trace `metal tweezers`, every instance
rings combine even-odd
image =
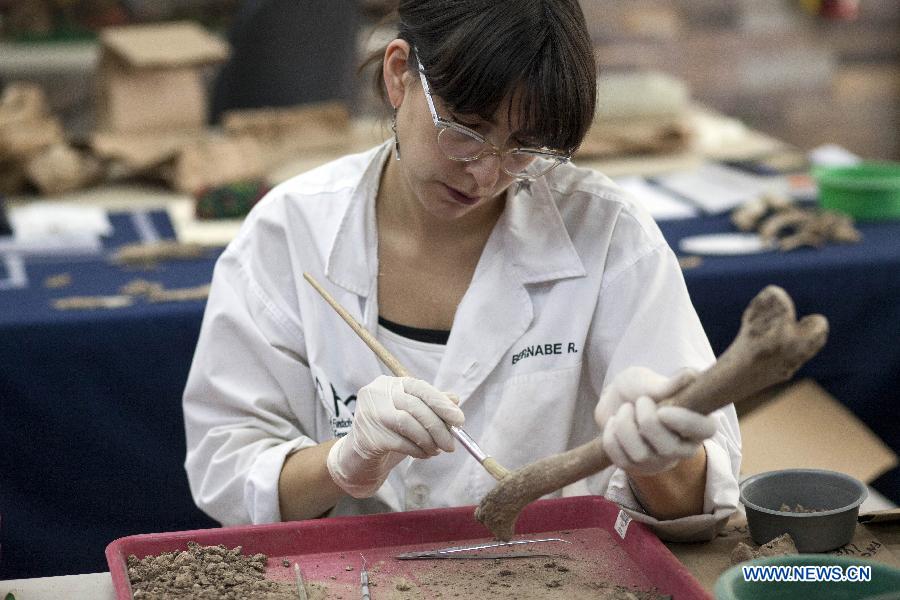
[[[471,552],[488,548],[545,542],[558,542],[571,543],[560,538],[546,538],[533,540],[516,540],[508,542],[494,542],[469,546],[457,546],[432,550],[408,552],[397,555],[393,558],[400,560],[435,559],[487,559],[547,557],[547,554],[538,554],[521,552],[517,553],[494,554],[488,553],[479,553]]]
[[[520,552],[516,553],[482,554],[476,553],[457,553],[451,554],[436,552],[430,552],[408,553],[395,556],[398,560],[442,559],[496,559],[519,558],[545,558],[551,556],[548,554],[541,554]]]

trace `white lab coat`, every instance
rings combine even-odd
[[[510,190],[506,206],[485,247],[469,287],[457,309],[450,336],[433,385],[460,396],[467,432],[505,467],[513,469],[588,441],[598,433],[591,413],[604,386],[625,367],[639,364],[669,376],[683,367],[705,368],[715,360],[687,293],[679,265],[652,218],[610,181],[593,171],[563,165],[521,192]],[[184,396],[187,449],[186,468],[194,500],[200,508],[225,525],[280,521],[277,479],[288,454],[328,440],[350,427],[357,390],[388,370],[301,275],[309,271],[367,330],[377,331],[377,238],[374,204],[380,173],[390,151],[387,143],[362,154],[345,157],[280,184],[257,205],[217,263],[199,341]],[[613,467],[563,490],[564,495],[601,494],[627,507],[636,519],[651,524],[661,536],[673,539],[709,539],[737,507],[740,436],[734,407],[715,412],[719,431],[705,443],[708,459],[704,514],[660,523],[643,512],[622,471]],[[373,499],[342,499],[331,515],[477,504],[495,482],[459,445],[457,451],[426,460],[408,460],[396,468]]]

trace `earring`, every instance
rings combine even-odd
[[[396,125],[398,108],[394,106],[391,122],[391,128],[394,134],[394,139],[395,157],[398,162],[400,159],[400,149],[398,137],[397,132],[397,123]]]

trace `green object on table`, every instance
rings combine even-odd
[[[900,163],[890,162],[863,162],[857,165],[837,167],[819,167],[813,169],[812,174],[819,187],[819,202],[825,208],[843,212],[859,220],[877,220],[900,219]]]
[[[900,569],[856,557],[825,554],[801,554],[762,558],[745,562],[731,568],[721,575],[717,581],[714,590],[716,600],[841,600],[897,598],[900,587]],[[809,566],[838,567],[846,574],[848,566],[871,566],[871,581],[745,581],[742,566]]]
[[[5,600],[15,600],[15,596],[11,593],[7,593],[6,597],[5,595]]]
[[[196,193],[195,212],[196,217],[201,220],[220,219],[236,219],[245,217],[253,207],[271,188],[263,180],[249,180],[247,181],[239,181],[203,189]]]

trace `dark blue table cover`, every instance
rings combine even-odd
[[[0,290],[0,579],[107,571],[103,550],[110,541],[125,535],[216,526],[192,504],[183,468],[185,446],[180,399],[199,331],[204,301],[151,304],[139,300],[132,308],[62,311],[52,309],[51,299],[75,295],[110,295],[135,278],[157,281],[169,288],[196,286],[210,281],[217,252],[197,260],[167,262],[154,270],[112,266],[105,257],[26,260],[30,286],[23,290]],[[767,284],[776,283],[793,295],[799,314],[824,313],[832,324],[829,344],[799,375],[812,377],[849,407],[895,450],[900,450],[898,399],[900,376],[900,223],[864,224],[862,244],[740,257],[705,257],[699,267],[685,270],[688,289],[717,354],[732,340],[747,302]],[[673,248],[686,235],[730,230],[723,216],[660,223]],[[112,215],[116,235],[106,243],[110,248],[138,239],[128,215]],[[876,483],[876,488],[900,502],[900,480],[896,470]],[[65,289],[46,289],[42,284],[46,277],[71,272],[74,283]],[[165,238],[173,235],[164,213],[154,213],[154,223]]]
[[[129,214],[112,214],[114,235],[104,241],[109,250],[100,256],[25,259],[29,285],[26,289],[0,290],[0,579],[106,571],[105,546],[116,538],[132,534],[211,527],[218,525],[192,504],[183,465],[185,449],[181,396],[197,339],[205,301],[151,303],[141,300],[127,308],[59,311],[51,306],[52,299],[80,295],[116,295],[122,285],[139,278],[161,283],[167,288],[190,287],[210,282],[216,252],[200,260],[167,262],[152,270],[116,266],[108,260],[114,248],[139,239]],[[163,239],[175,237],[165,213],[151,213],[154,227]],[[45,278],[64,273],[72,275],[72,284],[62,289],[44,288]]]

